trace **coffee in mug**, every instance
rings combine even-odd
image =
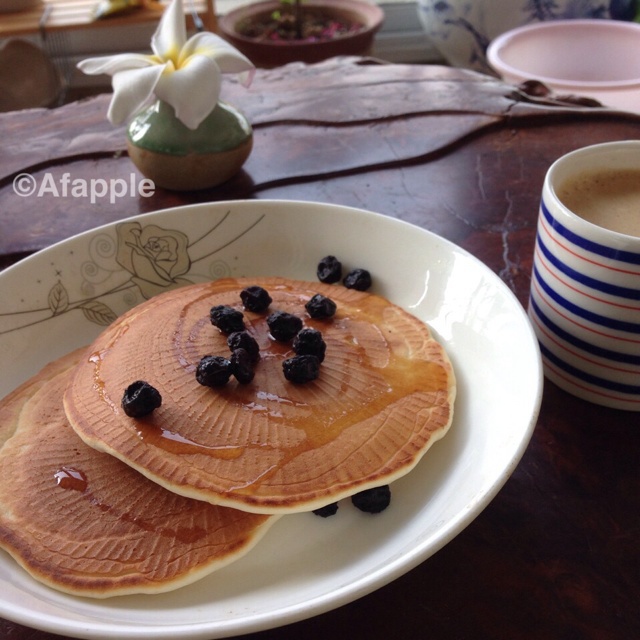
[[[606,169],[601,169],[584,171],[563,181],[556,190],[558,197],[569,209],[582,218],[594,224],[619,233],[640,237],[640,169]]]

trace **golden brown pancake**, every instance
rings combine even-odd
[[[63,368],[69,368],[78,361],[78,354],[74,354],[66,356],[64,361],[51,363],[45,366],[37,375],[26,381],[0,401],[0,449],[14,433],[18,425],[18,417],[23,408],[25,402],[42,386],[50,379],[60,373]]]
[[[54,588],[71,594],[101,598],[121,594],[165,592],[190,583],[241,556],[254,545],[274,518],[225,508],[186,498],[165,490],[118,460],[85,445],[69,425],[63,410],[61,396],[80,353],[75,353],[53,363],[1,402],[2,431],[16,431],[0,450],[0,462],[4,480],[0,487],[0,545],[36,579]]]
[[[389,483],[412,469],[432,443],[444,435],[451,424],[455,391],[454,375],[446,353],[423,322],[381,297],[336,285],[303,282],[281,278],[227,279],[178,289],[148,300],[117,320],[93,344],[80,363],[65,396],[65,410],[76,432],[92,447],[109,452],[168,489],[184,495],[256,513],[282,513],[315,509],[367,488]],[[203,387],[196,382],[194,373],[201,356],[230,354],[225,335],[210,323],[209,310],[215,305],[229,305],[243,311],[247,330],[256,338],[262,351],[252,383],[241,384],[233,380],[222,388]],[[328,348],[317,379],[302,385],[286,381],[282,371],[282,360],[293,355],[292,346],[272,339],[264,317],[276,310],[297,314],[307,326],[321,330]],[[144,380],[159,390],[164,402],[150,416],[140,419],[128,418],[121,409],[122,391],[135,380]],[[274,299],[266,313],[253,313],[243,309],[239,291],[252,284],[264,287]],[[317,293],[330,297],[338,306],[333,319],[312,320],[304,309],[305,302]]]

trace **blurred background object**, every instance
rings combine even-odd
[[[12,13],[24,11],[31,9],[35,7],[40,4],[40,0],[0,0],[0,14],[8,13]]]
[[[95,79],[89,78],[76,69],[77,62],[87,57],[114,54],[127,51],[149,52],[149,43],[168,0],[114,0],[104,3],[99,0],[37,0],[35,6],[11,13],[3,13],[0,19],[0,50],[10,42],[18,39],[31,44],[40,49],[56,67],[62,83],[62,91],[55,106],[69,100],[110,90],[110,79],[105,75]],[[213,0],[184,0],[189,32],[203,30],[216,31],[217,19]],[[3,68],[0,72],[3,81],[13,78],[22,91],[28,82],[16,70]],[[0,0],[0,6],[7,2],[23,2],[25,7],[34,0]],[[22,73],[31,73],[30,67],[18,62]],[[100,9],[104,19],[97,19],[96,13]],[[46,62],[38,61],[39,68],[47,66]],[[114,8],[110,14],[108,6]]]
[[[11,39],[0,50],[0,112],[29,108],[46,107],[52,106],[57,100],[62,90],[62,80],[58,70],[50,58],[39,46],[20,39]]]
[[[532,80],[544,83],[556,96],[571,95],[591,98],[606,106],[640,112],[640,24],[615,20],[563,20],[525,25],[503,33],[491,42],[487,51],[487,58],[493,69],[506,81],[516,85]]]
[[[500,34],[519,26],[542,21],[578,18],[632,20],[637,16],[639,1],[634,0],[418,0],[418,13],[423,26],[431,42],[438,49],[449,64],[482,72],[494,74],[487,61],[486,52],[489,43]]]

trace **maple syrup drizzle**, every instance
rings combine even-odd
[[[87,489],[88,484],[86,475],[81,471],[72,467],[67,466],[63,466],[54,474],[54,478],[58,486],[63,489],[77,491],[83,494]]]
[[[116,343],[129,329],[129,325],[123,323],[113,337],[109,345],[105,348],[99,351],[94,352],[90,354],[88,360],[93,366],[93,373],[92,378],[93,384],[93,388],[97,393],[100,399],[116,414],[119,410],[119,404],[114,401],[107,392],[105,383],[101,375],[101,371],[102,365],[106,357]]]
[[[138,437],[142,440],[150,444],[171,452],[178,455],[184,455],[203,454],[226,460],[231,460],[236,459],[241,456],[244,451],[244,447],[231,446],[223,445],[211,446],[199,443],[187,438],[176,432],[153,424],[151,421],[139,420],[136,425]]]
[[[163,525],[157,525],[137,515],[124,511],[120,511],[114,506],[109,504],[98,498],[90,491],[87,476],[81,470],[68,466],[63,466],[53,474],[57,486],[64,490],[76,491],[85,495],[90,504],[102,511],[116,517],[119,521],[128,523],[136,526],[147,532],[170,538],[186,544],[193,544],[204,538],[207,534],[206,527],[195,525],[190,527],[178,525],[174,528]]]
[[[257,493],[263,484],[301,455],[329,444],[350,428],[355,427],[383,412],[394,403],[407,395],[406,387],[395,388],[390,385],[386,390],[345,414],[331,416],[325,420],[300,420],[300,425],[306,433],[306,438],[299,443],[281,451],[282,455],[278,462],[259,472],[254,478],[230,487],[230,490],[239,494],[250,495]],[[387,373],[386,380],[399,379],[403,375],[414,380],[414,391],[429,391],[429,379],[433,385],[433,376],[438,376],[443,370],[438,364],[427,362],[418,363],[400,358],[394,367],[393,360],[386,369]],[[424,385],[420,388],[420,380],[425,381]],[[414,371],[407,370],[409,364]],[[393,375],[388,374],[393,370]],[[417,368],[419,373],[415,375]]]
[[[193,544],[206,537],[207,531],[205,527],[196,525],[189,527],[179,525],[174,528],[163,525],[159,525],[129,512],[118,512],[114,506],[93,499],[92,503],[104,512],[116,516],[118,520],[135,526],[146,532],[181,542],[187,544]]]

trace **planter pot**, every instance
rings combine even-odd
[[[191,130],[175,117],[174,109],[166,103],[159,101],[137,115],[127,128],[127,147],[130,158],[144,176],[153,180],[156,186],[179,191],[196,190],[214,187],[230,179],[239,171],[251,152],[253,141],[251,125],[241,113],[229,105],[219,102],[211,113],[196,130]]]
[[[359,22],[364,25],[364,29],[352,34],[346,34],[331,40],[305,41],[268,41],[241,35],[236,28],[243,22],[271,14],[282,6],[278,0],[268,0],[245,6],[232,11],[220,19],[219,24],[220,34],[251,60],[257,67],[270,68],[296,61],[315,63],[335,56],[346,55],[366,55],[370,53],[375,35],[381,26],[384,18],[384,13],[380,7],[361,0],[311,0],[303,2],[303,10],[321,9],[336,16],[336,18]]]
[[[526,0],[418,0],[419,16],[429,40],[451,65],[488,73],[494,73],[486,60],[486,50],[490,42],[499,35],[513,28],[526,24],[555,19],[598,18],[619,17],[613,10],[616,3],[609,0],[553,0],[534,2]]]

